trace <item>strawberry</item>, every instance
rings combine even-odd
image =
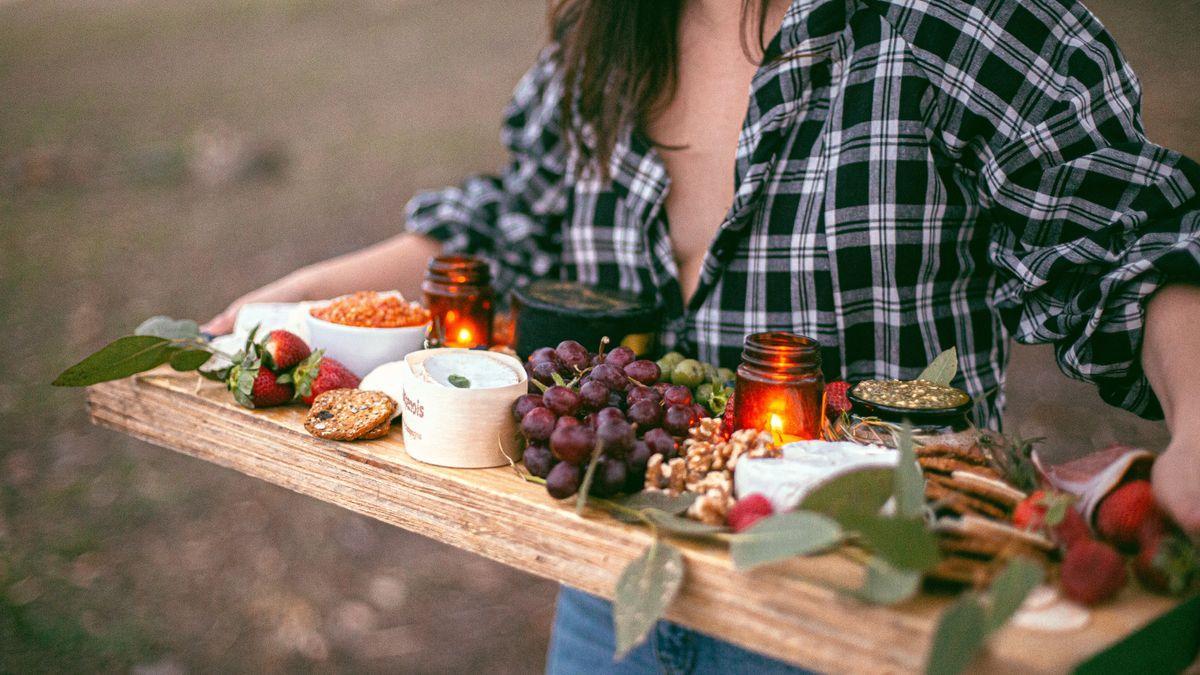
[[[722,415],[721,434],[724,438],[729,438],[735,430],[734,411],[734,395],[730,394],[724,411]]]
[[[835,418],[850,412],[852,406],[848,398],[847,393],[850,388],[850,384],[845,381],[836,381],[828,383],[825,387],[825,415],[830,418]]]
[[[1157,509],[1149,480],[1142,479],[1124,483],[1109,493],[1100,503],[1096,513],[1096,529],[1101,537],[1124,549],[1134,549],[1138,542],[1138,530],[1146,519],[1153,516]]]
[[[1144,586],[1151,591],[1176,595],[1182,594],[1200,574],[1200,556],[1193,545],[1174,527],[1160,511],[1156,511],[1152,516],[1147,518],[1138,531],[1139,552],[1133,563],[1135,574]]]
[[[249,408],[261,408],[285,404],[293,398],[295,392],[287,375],[279,376],[263,365],[261,357],[256,348],[250,348],[239,363],[235,364],[230,370],[226,382],[238,403]]]
[[[250,397],[253,403],[253,407],[260,408],[281,405],[290,401],[294,395],[293,387],[289,384],[277,382],[278,376],[269,369],[264,367],[259,369],[258,373],[254,380]]]
[[[335,389],[357,388],[361,379],[340,362],[323,354],[323,350],[317,350],[297,365],[290,377],[295,386],[296,394],[305,404],[311,405],[314,399],[322,393]]]
[[[1014,526],[1025,531],[1044,532],[1048,530],[1053,539],[1057,541],[1062,548],[1066,549],[1080,539],[1092,537],[1083,517],[1073,506],[1074,497],[1063,493],[1036,490],[1014,507],[1012,521]]]
[[[278,373],[291,369],[311,354],[309,346],[298,336],[286,330],[274,330],[266,337],[261,346],[264,362],[273,370]]]
[[[1062,591],[1067,598],[1086,605],[1094,605],[1111,598],[1126,585],[1128,577],[1124,560],[1119,552],[1110,545],[1093,539],[1084,539],[1077,542],[1066,551],[1060,570],[1060,583]]]
[[[1064,511],[1062,521],[1051,527],[1051,533],[1055,541],[1064,549],[1068,549],[1079,541],[1091,539],[1091,532],[1084,518],[1076,508],[1069,507]]]
[[[1043,490],[1036,490],[1016,505],[1012,517],[1012,524],[1019,529],[1029,531],[1040,530],[1043,526],[1047,508],[1044,502],[1046,494]]]
[[[737,500],[730,510],[727,515],[727,522],[735,532],[741,532],[749,528],[760,520],[773,514],[774,510],[768,499],[760,493],[754,493]]]

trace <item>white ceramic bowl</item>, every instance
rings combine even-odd
[[[305,322],[310,346],[314,349],[324,349],[327,355],[341,362],[357,375],[364,376],[382,364],[400,360],[410,353],[423,349],[428,323],[409,327],[387,328],[351,326],[329,322],[312,316],[311,311],[305,311]],[[318,308],[331,301],[312,304],[309,309]]]

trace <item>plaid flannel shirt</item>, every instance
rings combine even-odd
[[[448,250],[473,252],[491,258],[499,291],[536,277],[554,276],[638,293],[663,303],[665,343],[728,366],[737,364],[745,334],[779,328],[819,339],[827,379],[914,378],[941,350],[957,345],[961,367],[955,383],[983,402],[981,424],[998,424],[1010,336],[1024,343],[1053,342],[1063,372],[1096,384],[1105,400],[1145,416],[1162,415],[1139,362],[1147,298],[1166,281],[1200,282],[1200,166],[1146,140],[1140,118],[1138,81],[1107,32],[1089,11],[1073,0],[795,0],[754,78],[736,154],[735,198],[705,258],[697,292],[683,304],[663,204],[670,180],[653,145],[634,128],[623,131],[611,159],[607,181],[566,142],[558,103],[564,95],[556,45],[549,45],[517,87],[501,134],[513,161],[499,176],[474,176],[459,187],[420,194],[408,205],[408,228],[443,241]]]

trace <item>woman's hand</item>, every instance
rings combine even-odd
[[[222,335],[232,332],[238,311],[247,303],[264,302],[296,302],[308,299],[307,285],[299,273],[294,273],[248,293],[236,299],[224,310],[201,327],[202,331],[214,335]]]
[[[1155,461],[1152,477],[1152,482],[1156,499],[1174,521],[1194,539],[1200,540],[1200,434],[1194,435],[1181,435],[1174,438],[1168,448]]]
[[[238,310],[249,302],[292,302],[330,298],[361,290],[398,290],[407,297],[419,297],[421,280],[431,258],[440,254],[441,244],[424,236],[405,233],[366,248],[302,268],[283,278],[238,298],[226,309],[203,326],[202,330],[215,336],[232,332]]]
[[[1142,361],[1147,376],[1162,405],[1171,437],[1170,445],[1156,460],[1152,477],[1153,488],[1158,502],[1189,535],[1200,540],[1200,419],[1196,416],[1200,407],[1200,380],[1194,376],[1195,355],[1200,352],[1200,333],[1195,329],[1200,321],[1200,286],[1170,285],[1158,291],[1148,304],[1146,333],[1142,351]]]

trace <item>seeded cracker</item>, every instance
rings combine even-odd
[[[348,441],[362,438],[365,434],[375,432],[379,426],[390,420],[396,409],[396,402],[384,393],[351,389],[338,389],[323,393],[315,399],[304,424],[309,433],[317,437],[332,440]]]
[[[991,478],[999,479],[1001,474],[989,466],[982,466],[949,457],[921,457],[917,458],[918,463],[925,471],[949,474],[955,471],[963,471],[977,474]]]
[[[949,485],[951,480],[938,476],[936,481],[932,475],[927,477],[926,488],[926,497],[931,500],[939,502],[946,508],[961,515],[972,514],[1002,520],[1007,518],[1006,512],[1000,507],[985,500],[960,492]]]
[[[391,426],[391,420],[390,418],[376,427],[366,432],[356,440],[374,440],[385,437],[389,433]]]

